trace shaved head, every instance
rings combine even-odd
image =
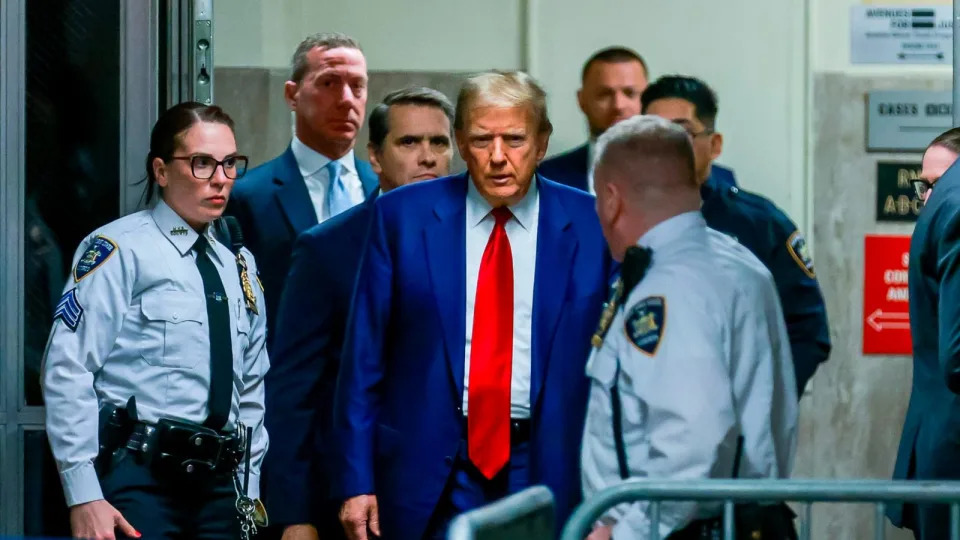
[[[694,156],[690,138],[682,126],[656,116],[640,115],[623,121],[610,128],[597,141],[593,166],[597,197],[597,211],[614,255],[635,243],[642,234],[660,222],[680,214],[699,209],[701,200],[696,179]]]

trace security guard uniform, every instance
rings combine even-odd
[[[827,360],[831,347],[825,303],[816,276],[813,263],[805,238],[786,214],[764,197],[747,192],[735,186],[724,185],[713,174],[701,188],[703,201],[702,212],[709,227],[734,237],[763,263],[773,276],[784,312],[793,359],[798,396],[803,390],[819,364]]]
[[[639,239],[640,252],[648,255],[650,267],[635,269],[635,248],[630,248],[594,339],[595,348],[585,370],[592,381],[582,451],[582,476],[585,498],[630,477],[658,479],[749,478],[786,478],[791,471],[796,441],[797,403],[787,335],[773,281],[759,261],[729,237],[708,228],[700,212],[688,212],[659,223]],[[680,502],[661,504],[660,529],[661,537],[700,538],[680,535],[697,520],[715,518],[721,514],[721,504]],[[612,526],[614,539],[647,539],[650,528],[647,503],[640,502],[613,507],[599,523]]]
[[[240,520],[235,507],[241,497],[248,503],[259,497],[259,467],[269,442],[263,425],[264,379],[269,364],[265,348],[264,301],[252,255],[239,247],[236,254],[217,240],[210,226],[200,236],[162,200],[154,207],[119,219],[93,232],[76,251],[73,270],[57,308],[42,370],[47,432],[69,506],[104,498],[116,507],[133,526],[150,538],[169,534],[200,538],[237,538]]]

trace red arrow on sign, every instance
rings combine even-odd
[[[883,312],[881,309],[877,309],[867,317],[866,322],[875,330],[879,332],[885,329],[891,330],[896,329],[901,330],[905,329],[909,330],[910,326],[908,313],[900,313],[896,312],[888,313]]]

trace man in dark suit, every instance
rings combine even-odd
[[[910,401],[905,420],[893,477],[898,480],[960,480],[960,410],[957,406],[957,396],[960,392],[960,218],[960,168],[955,164],[960,150],[960,128],[954,128],[937,137],[924,153],[918,192],[926,202],[918,218],[911,240],[909,259],[909,309],[913,354],[913,380]],[[889,504],[887,515],[895,526],[912,529],[918,540],[949,538],[950,509],[943,505]]]
[[[577,94],[578,105],[586,117],[590,134],[588,142],[569,151],[547,159],[540,164],[538,172],[548,178],[569,186],[594,194],[591,166],[592,153],[596,138],[616,123],[641,113],[640,97],[649,82],[649,72],[645,60],[636,52],[626,47],[614,46],[596,52],[584,64],[581,75],[582,85]],[[714,164],[716,177],[725,185],[736,185],[732,170]]]
[[[702,204],[701,211],[709,227],[734,237],[760,260],[772,274],[778,289],[790,340],[798,397],[802,394],[807,383],[819,365],[828,359],[831,347],[826,309],[805,239],[791,219],[768,199],[733,186],[725,186],[710,165],[722,153],[723,137],[716,129],[718,106],[716,96],[707,84],[696,78],[680,76],[664,76],[648,86],[642,97],[644,113],[663,117],[684,127],[690,136],[694,151],[697,180],[701,187]]]
[[[293,72],[284,89],[285,97],[295,116],[295,135],[288,149],[278,157],[249,172],[242,182],[236,183],[227,210],[240,221],[246,244],[257,259],[265,292],[268,322],[267,345],[271,351],[276,325],[276,315],[294,241],[301,232],[365,200],[377,188],[377,178],[368,164],[354,158],[353,146],[365,114],[367,94],[367,71],[364,57],[357,42],[345,35],[330,33],[310,36],[299,45],[293,57]]]
[[[546,484],[555,495],[560,523],[580,500],[579,455],[588,388],[584,372],[592,332],[600,315],[611,264],[590,196],[535,175],[536,164],[546,151],[550,130],[544,91],[527,75],[519,72],[490,72],[470,78],[459,93],[454,126],[457,144],[469,173],[403,187],[377,199],[352,306],[335,400],[335,428],[340,439],[334,459],[336,492],[344,501],[340,517],[351,539],[366,539],[369,532],[389,539],[440,538],[452,516],[535,484]]]
[[[375,196],[364,202],[304,232],[297,238],[278,314],[279,320],[266,386],[266,424],[272,437],[264,481],[271,496],[266,500],[272,522],[285,528],[283,540],[343,537],[343,531],[338,518],[339,502],[329,500],[330,450],[335,441],[331,428],[334,391],[350,303]],[[448,175],[452,152],[452,103],[440,92],[426,88],[409,88],[390,93],[371,113],[369,121],[370,140],[368,146],[371,163],[380,180],[380,191],[384,193],[402,185]]]

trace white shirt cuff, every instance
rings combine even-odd
[[[96,500],[103,499],[102,490],[93,463],[85,463],[71,469],[64,471],[60,474],[67,505],[71,507],[77,505]]]

